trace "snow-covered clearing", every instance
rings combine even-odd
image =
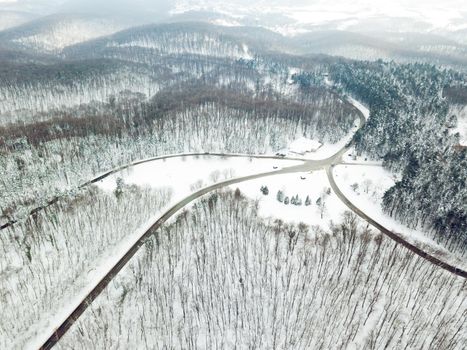
[[[338,186],[345,196],[358,208],[364,212],[370,217],[388,229],[396,233],[411,243],[426,251],[439,257],[443,260],[456,266],[465,268],[467,265],[465,261],[443,247],[430,238],[427,233],[417,230],[409,228],[383,212],[382,205],[382,199],[384,194],[397,180],[397,175],[392,174],[386,170],[379,166],[367,166],[355,164],[357,165],[339,165],[334,168],[334,178]]]
[[[158,188],[164,187],[173,189],[171,199],[167,205],[155,212],[151,218],[136,230],[130,233],[112,249],[106,251],[95,264],[96,268],[89,271],[82,282],[83,288],[76,295],[68,295],[63,299],[67,302],[61,302],[61,308],[57,311],[51,310],[51,317],[45,317],[19,340],[21,345],[24,339],[29,339],[25,346],[26,349],[37,349],[80,303],[93,288],[138,240],[159,218],[167,209],[193,192],[210,184],[235,177],[245,176],[262,172],[273,171],[274,167],[281,168],[300,164],[300,161],[248,158],[250,157],[218,157],[207,155],[203,156],[187,156],[156,160],[133,166],[111,175],[98,183],[98,187],[106,191],[114,191],[117,187],[117,179],[121,178],[124,184]]]
[[[303,155],[303,158],[312,160],[316,160],[325,159],[330,157],[334,155],[346,146],[352,139],[355,133],[360,127],[360,120],[356,118],[354,125],[352,129],[346,136],[336,143],[332,144],[333,143],[326,143],[314,152],[308,152]]]
[[[156,187],[165,186],[170,186],[173,190],[172,202],[176,202],[180,200],[196,190],[216,182],[236,177],[240,177],[265,172],[276,170],[284,167],[288,167],[301,164],[300,161],[281,160],[252,158],[248,157],[225,157],[204,155],[202,156],[184,156],[180,157],[156,160],[133,166],[112,175],[100,181],[97,185],[101,188],[107,191],[113,191],[116,187],[117,179],[122,178],[124,183],[132,185]]]
[[[302,137],[301,137],[290,144],[289,149],[290,152],[302,155],[309,152],[315,152],[323,145],[318,141],[314,140]]]
[[[382,166],[382,161],[370,160],[365,154],[359,155],[358,155],[354,147],[351,148],[351,149],[342,156],[342,162],[345,164],[355,164],[373,166]]]
[[[232,189],[239,188],[242,193],[251,199],[256,200],[259,205],[259,214],[263,217],[273,219],[280,219],[284,221],[298,223],[302,222],[312,226],[316,225],[324,229],[328,229],[332,220],[335,223],[340,221],[344,212],[347,208],[330,189],[330,186],[324,169],[312,172],[287,174],[267,177],[245,182],[231,186]],[[289,201],[297,194],[302,203],[301,205],[295,205],[291,203],[287,205],[278,200],[278,191],[282,191],[284,198],[289,197]],[[269,191],[269,195],[263,195],[260,190],[262,186],[267,186]],[[306,201],[307,195],[310,200],[310,204],[306,205]],[[320,198],[321,204],[316,203]]]
[[[304,143],[306,147],[312,146],[315,150],[310,152],[310,151],[302,152],[305,159],[316,160],[328,158],[335,154],[345,147],[352,139],[354,135],[362,125],[360,119],[356,119],[352,128],[342,139],[335,143],[325,143],[324,145],[317,147],[316,141],[311,144],[313,140],[309,140],[307,144],[304,140],[300,139],[297,140],[289,146],[285,153],[292,155],[296,153],[296,149],[303,151]],[[353,98],[349,96],[347,98],[349,102],[361,112],[366,121],[368,120],[370,113],[369,109],[365,106]],[[333,83],[326,77],[325,82],[329,87]],[[345,158],[344,161],[348,161]]]

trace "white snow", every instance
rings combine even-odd
[[[356,107],[363,115],[366,120],[368,120],[370,113],[369,109],[361,103],[352,97],[351,96],[347,96],[348,101]]]
[[[311,225],[317,225],[324,229],[329,228],[331,220],[335,223],[340,221],[342,215],[347,208],[332,191],[329,195],[325,192],[331,188],[326,174],[324,170],[312,171],[314,172],[295,173],[266,177],[230,186],[233,189],[239,188],[243,194],[252,199],[258,201],[260,215],[271,220],[280,219],[284,221],[298,223],[302,222]],[[294,205],[290,203],[286,205],[277,200],[277,194],[280,189],[285,196],[292,197],[298,195],[302,202],[301,206]],[[316,202],[323,195],[322,201],[325,203],[322,218],[320,208]],[[261,186],[267,186],[269,190],[269,195],[263,195],[260,190]],[[311,201],[311,205],[305,207],[305,200],[308,195]]]
[[[457,126],[454,131],[454,132],[458,132],[460,136],[460,144],[464,146],[467,146],[467,106],[462,109],[458,111],[458,115]]]
[[[128,25],[108,20],[100,19],[89,20],[83,19],[72,19],[65,21],[60,21],[51,25],[47,30],[40,31],[31,35],[18,38],[13,41],[21,44],[27,47],[51,52],[62,49],[68,46],[99,37],[109,35],[128,27]]]
[[[218,182],[226,179],[264,172],[273,171],[273,167],[279,168],[302,164],[298,161],[251,158],[247,156],[243,157],[222,157],[203,155],[205,156],[188,156],[171,158],[164,160],[159,159],[127,168],[104,179],[96,184],[101,188],[107,191],[113,191],[116,187],[116,181],[120,176],[126,184],[133,184],[139,186],[150,186],[156,188],[172,186],[174,192],[169,204],[157,212],[143,225],[133,233],[129,232],[127,237],[118,244],[115,249],[109,251],[95,264],[96,268],[90,271],[85,278],[84,286],[78,294],[68,297],[65,306],[54,314],[54,318],[43,320],[22,337],[30,339],[26,345],[25,349],[37,349],[53,332],[94,287],[129,249],[160,217],[163,213],[176,203],[193,192],[212,183]]]
[[[372,166],[382,166],[383,161],[379,160],[369,160],[369,157],[364,154],[362,155],[358,155],[353,146],[348,152],[343,155],[342,159],[343,163],[348,164],[356,164]]]
[[[212,21],[210,22],[213,24],[228,27],[232,27],[241,26],[242,24],[235,20],[223,19],[219,18]]]
[[[367,0],[358,0],[350,2],[345,0],[309,2],[295,2],[259,0],[249,3],[234,1],[229,3],[207,0],[201,2],[192,0],[178,0],[171,14],[178,14],[190,11],[201,11],[206,10],[223,14],[231,17],[255,19],[258,24],[285,35],[294,35],[299,32],[310,31],[312,27],[331,24],[340,29],[344,29],[364,21],[382,17],[397,20],[401,18],[413,20],[413,24],[408,31],[416,31],[422,23],[432,30],[440,29],[449,30],[455,30],[465,17],[467,10],[467,2],[458,0],[446,0],[441,3],[433,0],[420,1],[416,3],[403,0],[396,0],[387,2]],[[262,20],[258,14],[284,17],[288,19],[277,25],[270,25],[267,20]],[[396,32],[401,30],[395,26],[392,30]]]
[[[102,256],[100,260],[96,262],[94,269],[89,271],[86,277],[84,288],[77,294],[69,297],[64,307],[54,314],[53,319],[45,321],[36,325],[32,329],[35,333],[25,345],[26,350],[34,350],[40,348],[44,343],[58,327],[92,290],[97,284],[127,252],[131,246],[135,244],[138,240],[159,218],[164,210],[161,210],[154,214],[154,216],[146,223],[134,232],[129,232],[127,237],[118,244],[115,248],[107,252],[105,256]]]
[[[248,156],[242,157],[223,157],[205,155],[197,157],[193,156],[178,157],[160,160],[156,160],[133,166],[120,172],[110,176],[97,183],[99,187],[107,191],[113,191],[116,187],[116,181],[120,176],[126,184],[132,184],[140,186],[150,186],[155,188],[163,186],[171,186],[173,189],[173,201],[175,202],[185,197],[196,189],[199,189],[210,184],[235,177],[240,177],[263,172],[273,171],[277,165],[277,169],[301,164],[300,161],[281,160],[249,158]]]
[[[298,154],[303,155],[306,153],[314,152],[318,150],[322,145],[319,141],[314,140],[303,137],[300,138],[292,142],[289,146],[289,150],[290,152]]]
[[[429,237],[428,234],[420,230],[412,229],[394,219],[382,211],[382,199],[386,190],[393,186],[400,176],[393,174],[379,166],[355,165],[339,165],[334,168],[334,178],[338,186],[345,196],[358,208],[363,211],[371,218],[386,228],[396,233],[411,243],[421,248],[434,254],[442,255],[441,260],[448,261],[457,266],[466,266],[465,261],[448,251]]]

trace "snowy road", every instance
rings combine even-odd
[[[450,265],[416,247],[394,233],[388,230],[361,211],[346,198],[337,186],[332,175],[332,166],[342,163],[342,156],[351,148],[351,141],[336,153],[328,158],[317,160],[268,156],[260,156],[201,153],[196,155],[206,155],[230,158],[237,157],[245,157],[278,160],[287,160],[302,161],[302,164],[282,168],[277,170],[240,177],[216,183],[189,195],[176,203],[169,209],[146,231],[142,235],[95,286],[67,317],[50,335],[48,339],[41,343],[40,349],[51,349],[70,328],[88,307],[144,244],[149,237],[180,210],[195,200],[213,191],[235,184],[265,177],[283,174],[300,173],[325,169],[332,188],[337,195],[350,209],[384,234],[428,261],[459,276],[467,278],[467,272]],[[138,161],[115,169],[98,176],[81,186],[86,186],[99,181],[115,173],[132,166],[156,160],[194,155],[196,154],[180,154],[154,158]],[[364,111],[362,106],[356,106],[361,110],[360,121],[360,127],[364,126],[369,111]]]
[[[397,234],[387,229],[382,225],[370,217],[364,212],[357,207],[344,195],[335,182],[333,175],[333,165],[325,167],[328,178],[332,189],[344,204],[355,213],[367,222],[392,239],[405,247],[414,253],[427,260],[433,264],[463,278],[467,278],[467,271],[465,271],[449,264],[413,245]]]
[[[92,290],[80,303],[58,328],[56,328],[53,333],[39,349],[51,349],[58,341],[76,321],[87,308],[98,296],[135,254],[145,243],[148,238],[169,219],[179,211],[190,203],[208,193],[234,184],[269,176],[322,169],[324,165],[334,161],[335,157],[328,158],[330,159],[319,161],[307,161],[300,165],[293,166],[274,171],[261,173],[227,180],[206,187],[194,193],[175,204],[158,219],[137,241],[125,254],[109,271]],[[97,177],[95,181],[98,181],[114,172],[110,172],[105,175]],[[285,158],[270,157],[273,159],[283,159]]]

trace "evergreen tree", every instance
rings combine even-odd
[[[123,178],[119,177],[116,180],[116,187],[114,191],[115,196],[118,198],[123,194],[124,182]]]
[[[283,191],[280,190],[277,192],[277,196],[276,197],[278,201],[282,203],[284,200],[284,195]]]

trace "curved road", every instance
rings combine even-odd
[[[233,155],[216,153],[201,153],[174,155],[152,158],[132,163],[112,170],[96,177],[80,186],[80,188],[99,181],[112,174],[132,166],[160,159],[174,158],[175,157],[205,155],[227,157],[244,157],[303,161],[303,164],[284,168],[277,170],[223,181],[204,188],[190,195],[174,205],[167,211],[153,224],[109,271],[61,324],[49,337],[39,349],[50,349],[54,346],[113,279],[143,245],[147,239],[171,217],[188,204],[206,194],[215,190],[234,184],[264,177],[290,173],[304,172],[322,169],[326,170],[332,188],[339,198],[354,212],[376,228],[411,251],[437,266],[463,278],[467,278],[467,272],[443,262],[437,258],[419,249],[373,220],[355,206],[345,197],[336,184],[332,175],[332,166],[342,163],[341,156],[349,150],[351,142],[331,157],[320,160],[308,160],[297,158],[289,158],[269,156],[257,156],[234,154]],[[365,122],[364,116],[360,114],[360,128]]]
[[[337,185],[333,176],[333,169],[334,165],[330,165],[325,167],[328,179],[333,190],[342,202],[355,213],[367,222],[392,239],[405,247],[414,253],[427,260],[433,264],[454,274],[467,279],[467,272],[461,269],[442,261],[436,257],[427,253],[414,245],[408,242],[400,236],[386,228],[371,218],[351,202],[342,192]]]
[[[54,332],[39,349],[51,349],[77,320],[88,307],[93,302],[134,255],[144,244],[148,238],[170,218],[181,209],[193,201],[210,192],[234,184],[269,176],[322,169],[324,164],[320,160],[312,163],[304,162],[304,164],[285,168],[279,170],[246,176],[223,181],[204,188],[190,195],[174,205],[159,218],[137,241],[100,281],[84,299],[80,303],[66,319]]]
[[[79,189],[86,187],[99,181],[113,174],[133,166],[158,160],[187,157],[206,156],[206,155],[218,157],[226,157],[230,158],[234,157],[243,158],[270,159],[283,159],[287,160],[304,161],[300,158],[284,157],[261,155],[234,154],[202,152],[204,153],[187,153],[159,156],[136,161],[120,166],[101,174],[86,182],[78,186]],[[51,206],[59,201],[61,197],[60,196],[56,196],[43,205],[30,210],[27,216],[31,216]],[[3,224],[0,224],[0,231],[12,226],[16,224],[19,220],[13,219]]]

